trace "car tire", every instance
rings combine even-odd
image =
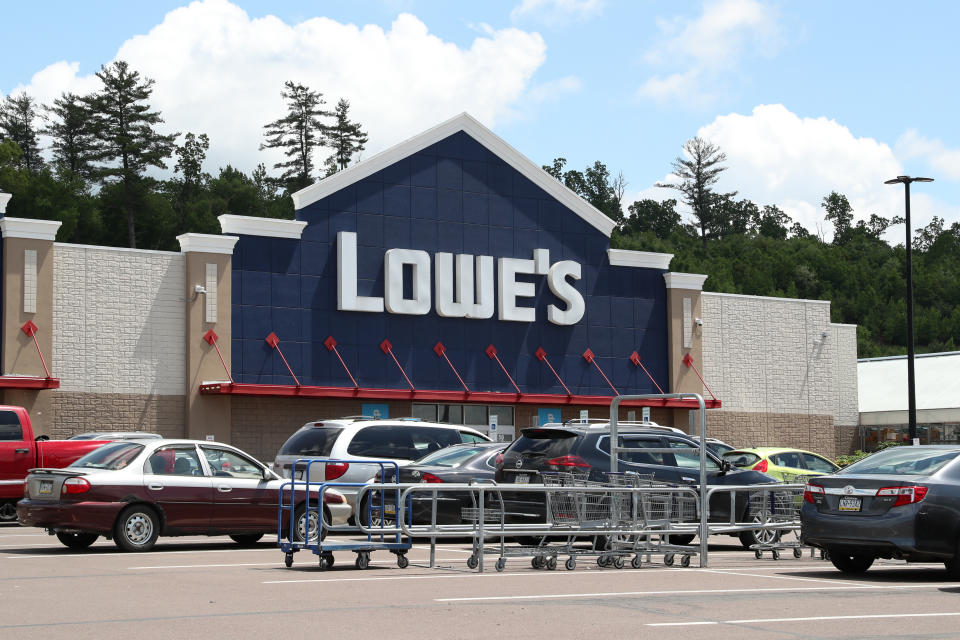
[[[953,558],[944,561],[945,568],[948,574],[948,577],[952,580],[960,580],[960,543]]]
[[[853,574],[861,574],[867,571],[873,563],[875,558],[871,556],[857,555],[836,551],[830,551],[830,561],[837,569],[844,573]]]
[[[769,529],[760,529],[739,532],[739,539],[744,549],[749,549],[754,545],[774,544],[780,540],[782,531]]]
[[[99,534],[85,533],[77,533],[57,532],[56,536],[61,543],[70,549],[77,550],[85,549],[92,545],[98,538]]]
[[[690,545],[696,536],[689,534],[683,535],[669,535],[669,544],[676,545],[685,546]]]
[[[130,552],[141,552],[149,550],[155,545],[160,533],[160,521],[155,511],[146,505],[134,505],[122,511],[116,522],[114,529],[114,542],[120,550]]]
[[[229,535],[229,538],[241,546],[248,547],[255,545],[264,535],[263,533],[253,533],[249,534],[235,534]]]
[[[304,538],[306,530],[306,508],[303,503],[296,508],[294,516],[294,530],[292,538],[295,542],[301,543],[305,542]],[[319,530],[320,534],[320,541],[326,537],[327,531],[326,527],[321,527],[317,511],[311,508],[310,517],[310,528],[311,536],[310,543],[315,543],[318,541],[314,532]],[[325,523],[328,519],[324,516]]]

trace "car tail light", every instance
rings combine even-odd
[[[342,504],[347,502],[346,497],[342,494],[333,492],[328,490],[323,493],[323,499],[324,503],[331,504]]]
[[[751,468],[754,470],[765,473],[768,469],[768,462],[766,459],[762,459],[762,460]]]
[[[494,463],[494,465],[499,467],[502,466],[504,457],[503,452],[499,452],[495,458]]]
[[[430,473],[424,472],[421,477],[421,483],[443,483],[444,481],[440,478],[435,475]]]
[[[89,492],[91,488],[90,484],[85,478],[74,477],[66,480],[63,485],[62,490],[62,494],[77,494]]]
[[[546,462],[547,465],[562,467],[574,467],[589,468],[592,466],[579,456],[571,455],[566,455],[551,459]]]
[[[928,490],[927,486],[899,486],[895,487],[885,487],[877,490],[876,497],[896,497],[892,507],[894,507],[917,503],[923,500]]]
[[[331,462],[325,464],[325,479],[328,481],[337,479],[345,474],[349,467],[349,463],[343,462]]]
[[[824,487],[811,483],[807,483],[805,487],[803,497],[804,501],[809,503],[814,504],[817,497],[822,499],[825,493]]]

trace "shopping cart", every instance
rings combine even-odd
[[[779,560],[782,550],[791,550],[795,558],[802,558],[802,546],[798,537],[800,511],[803,500],[803,483],[808,475],[798,474],[783,474],[787,476],[783,485],[771,485],[749,495],[748,512],[754,521],[762,525],[784,525],[779,527],[766,526],[761,530],[760,541],[750,546],[758,560],[763,557],[763,551],[770,551],[774,560]]]

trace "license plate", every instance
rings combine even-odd
[[[41,480],[39,484],[38,495],[52,495],[53,491],[53,484],[52,480]]]
[[[525,474],[517,474],[515,477],[515,483],[520,484],[529,484],[529,475]]]
[[[841,497],[839,504],[839,511],[861,511],[861,498],[857,497]]]
[[[388,503],[384,504],[384,511],[385,515],[396,515],[396,505]]]

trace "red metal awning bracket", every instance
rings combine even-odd
[[[491,359],[495,360],[503,371],[518,395],[522,395],[521,391],[500,360],[498,356],[498,352],[494,345],[490,344],[485,350],[485,354]]]
[[[392,351],[392,344],[385,338],[379,345],[381,350],[392,358],[398,368],[412,391],[416,391],[415,387]]]
[[[545,351],[542,347],[538,347],[538,348],[534,355],[541,361],[545,363],[554,375],[566,392],[569,397],[573,395],[552,366],[547,358],[547,355]]]
[[[277,335],[273,331],[265,338],[265,342],[277,351],[290,374],[293,378],[296,386],[299,387],[302,386],[291,368],[279,347],[279,343],[280,341]]]
[[[328,336],[323,343],[328,350],[334,352],[354,386],[354,388],[359,388],[359,386],[336,348],[338,343],[332,336]]]
[[[702,375],[697,368],[693,363],[693,359],[689,353],[683,357],[682,362],[689,368],[693,369],[703,385],[707,390],[710,394],[714,400],[718,400],[716,396],[705,382]]]
[[[462,378],[453,365],[446,354],[446,349],[442,342],[438,341],[433,348],[438,357],[442,357],[447,363],[453,371],[458,380],[466,392],[470,393],[468,386],[463,382]]]
[[[215,347],[219,358],[231,384],[234,383],[231,373],[225,362],[218,345],[218,336],[212,328],[204,334],[203,339],[209,344]]]
[[[657,389],[660,394],[664,394],[665,393],[658,383],[656,381],[642,363],[641,359],[637,351],[634,351],[629,358],[632,363],[636,366],[640,367],[651,381]]]
[[[20,329],[28,336],[32,338],[35,345],[43,367],[47,379],[51,379],[51,376],[40,348],[36,336],[38,328],[31,320],[28,320]]]
[[[588,348],[581,356],[589,363],[594,365],[603,378],[613,391],[615,396],[619,396],[620,394],[596,362],[596,355]]]

